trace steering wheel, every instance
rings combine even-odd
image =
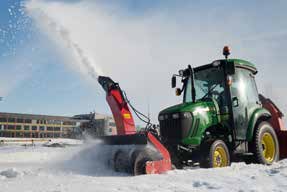
[[[216,90],[214,90],[209,94],[212,95],[213,98],[217,100],[220,98],[221,94],[222,93],[220,93]]]

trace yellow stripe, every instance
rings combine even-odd
[[[123,117],[126,119],[131,119],[131,115],[129,113],[125,113],[124,115],[123,113]]]

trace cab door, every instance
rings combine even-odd
[[[235,73],[232,77],[232,83],[230,88],[233,114],[234,126],[235,131],[237,140],[245,140],[248,127],[248,124],[251,116],[258,106],[259,104],[259,99],[257,89],[255,82],[254,77],[252,74],[252,72],[247,69],[240,68],[236,68]]]

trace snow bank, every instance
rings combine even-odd
[[[8,145],[6,144],[30,144],[34,143],[35,144],[50,143],[59,143],[73,145],[78,145],[84,143],[82,142],[84,141],[75,139],[59,138],[16,138],[4,137],[0,137],[0,140],[2,145],[4,144]]]
[[[31,142],[24,138],[5,138],[1,137],[0,140],[4,140],[4,144],[0,145],[0,163],[13,163],[22,162],[20,163],[27,162],[41,162],[43,163],[51,161],[61,157],[63,159],[62,155],[69,159],[69,155],[77,151],[68,147],[64,149],[54,148],[45,148],[41,146],[46,144],[46,146],[58,143],[64,146],[75,146],[80,145],[84,142],[80,140],[68,139],[51,139],[44,142],[36,139],[33,142],[33,146]]]
[[[287,159],[270,166],[259,165],[255,164],[247,165],[243,163],[233,163],[230,167],[214,169],[203,169],[197,168],[185,170],[174,170],[162,175],[153,175],[133,176],[117,173],[112,170],[108,167],[110,155],[116,148],[104,147],[96,143],[91,143],[75,147],[57,148],[51,148],[39,146],[32,148],[27,148],[20,146],[10,146],[0,147],[0,181],[1,191],[9,192],[12,191],[50,191],[72,192],[85,191],[126,191],[124,192],[135,191],[139,192],[150,191],[156,192],[171,191],[235,191],[287,191]]]

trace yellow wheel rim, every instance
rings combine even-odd
[[[275,144],[274,139],[270,133],[267,132],[263,134],[261,141],[261,143],[263,151],[262,151],[264,159],[269,163],[272,163],[274,159],[276,150],[275,148]]]
[[[227,154],[225,150],[222,146],[217,146],[214,152],[213,157],[213,167],[224,167],[228,165],[228,159]]]

